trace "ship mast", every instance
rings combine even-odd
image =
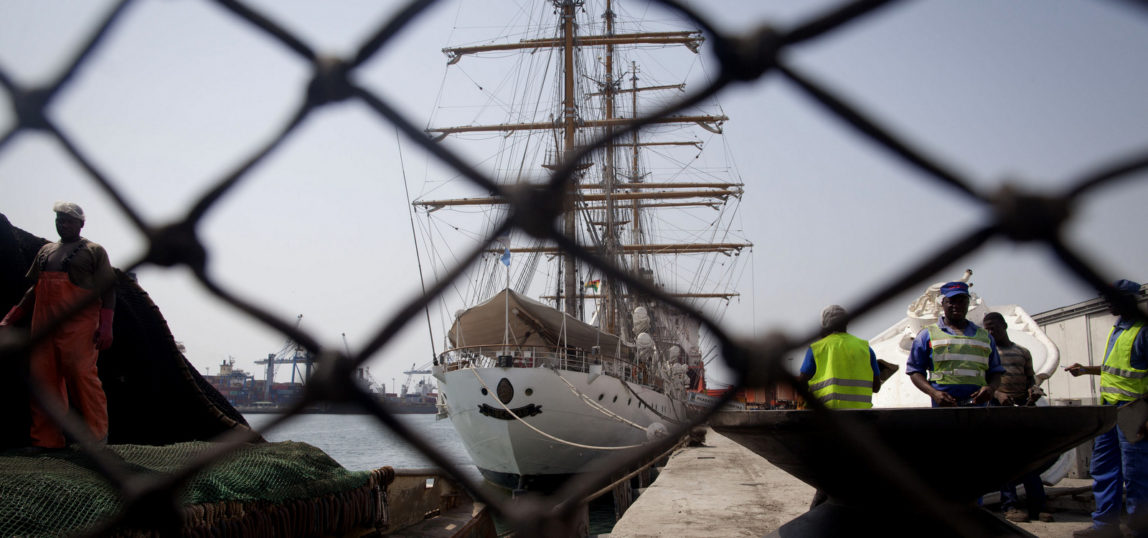
[[[564,66],[563,95],[563,124],[564,142],[562,162],[566,164],[575,152],[576,119],[575,106],[575,64],[574,57],[575,27],[575,10],[574,0],[561,0],[563,25],[562,35],[563,39],[563,62]],[[564,278],[564,312],[576,318],[580,317],[578,313],[576,260],[572,255],[563,252]],[[569,237],[574,237],[576,233],[576,215],[574,211],[574,193],[570,192],[565,198],[563,221],[563,231]],[[575,176],[572,185],[576,184],[579,178]]]
[[[557,151],[562,163],[567,163],[578,151],[578,129],[600,129],[609,137],[617,127],[626,127],[633,119],[616,115],[616,95],[630,92],[633,115],[637,118],[637,92],[651,90],[680,89],[685,85],[637,87],[637,65],[632,65],[631,89],[616,88],[614,68],[615,45],[634,45],[649,44],[684,45],[696,53],[703,37],[696,31],[614,34],[615,18],[611,0],[606,3],[604,35],[579,36],[575,16],[581,0],[552,0],[561,13],[560,34],[552,38],[528,39],[513,43],[442,49],[451,64],[459,62],[463,56],[492,51],[562,49],[562,109],[559,121],[431,128],[426,131],[438,140],[455,133],[502,132],[561,129],[561,148]],[[580,185],[584,166],[579,166],[568,188],[562,210],[562,232],[569,237],[577,236],[576,204],[583,204],[583,209],[604,210],[604,240],[604,255],[613,261],[627,255],[635,275],[641,275],[641,257],[645,255],[715,252],[730,254],[752,245],[746,243],[703,244],[699,243],[643,245],[640,210],[649,207],[700,206],[715,207],[729,197],[741,195],[740,185],[696,182],[683,185],[656,184],[660,192],[641,192],[649,189],[641,182],[638,159],[639,148],[646,145],[697,145],[697,142],[641,143],[636,130],[628,140],[608,143],[603,158],[604,169],[601,185]],[[579,118],[576,89],[577,75],[576,53],[579,47],[604,47],[605,78],[602,89],[605,111],[603,119]],[[576,258],[553,247],[511,247],[513,253],[545,253],[561,256],[560,309],[575,318],[580,318],[579,285]],[[603,301],[604,317],[600,326],[609,332],[617,332],[622,299],[630,296],[607,279],[603,283],[601,294],[592,296]],[[696,124],[714,132],[720,132],[719,124],[729,118],[722,115],[681,115],[653,119],[652,124]],[[414,202],[430,211],[448,206],[505,204],[501,197],[477,198]],[[632,148],[629,181],[619,185],[617,175],[616,151],[619,146]],[[627,224],[631,226],[632,244],[620,244],[619,227]],[[619,223],[617,211],[623,201],[631,216]],[[654,204],[642,200],[671,200],[678,202]],[[586,190],[601,190],[597,194]],[[695,294],[700,297],[712,294]]]
[[[635,184],[640,183],[639,160],[639,133],[636,129],[632,134],[632,145],[630,183]],[[632,200],[632,239],[635,243],[640,242],[641,226],[639,205],[637,200]],[[631,73],[631,97],[633,114],[637,116],[637,99],[638,91],[637,84],[638,78],[637,64],[632,62]],[[634,253],[632,260],[632,270],[635,275],[640,275],[640,254]]]
[[[614,200],[613,196],[616,177],[615,158],[615,148],[612,135],[614,130],[612,126],[607,126],[606,132],[611,141],[606,147],[604,176],[603,181],[605,217],[605,249],[609,259],[614,260],[618,241],[616,229]],[[600,306],[605,316],[601,325],[606,332],[618,334],[616,314],[618,310],[613,283],[610,279],[604,279],[601,291],[603,300]],[[606,119],[615,118],[614,99],[615,92],[613,66],[614,46],[612,42],[606,44],[604,94],[606,109]],[[614,35],[614,13],[612,7],[612,0],[607,0],[605,18],[607,39]]]

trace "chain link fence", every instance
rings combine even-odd
[[[609,473],[577,477],[552,495],[509,501],[486,494],[440,452],[385,409],[355,379],[355,369],[371,357],[385,351],[408,320],[417,318],[430,302],[491,248],[498,236],[511,229],[554,243],[610,278],[623,280],[630,288],[656,297],[699,318],[720,346],[722,361],[738,375],[735,389],[795,381],[783,367],[786,356],[817,338],[817,326],[798,332],[774,331],[759,339],[739,339],[696,308],[664,293],[562,234],[545,208],[559,207],[580,161],[609,142],[601,138],[564,162],[542,187],[510,188],[468,165],[464,159],[428,138],[421,128],[406,121],[392,103],[354,82],[355,71],[385,50],[399,32],[435,4],[434,0],[412,0],[372,34],[353,55],[341,59],[320,55],[303,40],[244,2],[230,0],[215,1],[253,32],[264,34],[310,64],[312,73],[304,102],[281,133],[221,179],[187,211],[184,219],[160,226],[147,222],[113,179],[101,173],[95,163],[51,117],[47,111],[97,49],[109,39],[132,0],[123,0],[102,20],[65,69],[50,84],[34,88],[20,87],[7,72],[0,71],[0,79],[18,122],[0,137],[0,150],[10,146],[22,133],[37,132],[55,139],[147,239],[147,253],[122,269],[127,273],[144,266],[187,267],[213,296],[300,344],[317,358],[317,374],[308,382],[304,398],[267,427],[274,427],[316,401],[353,401],[436,464],[467,484],[481,501],[495,507],[514,528],[528,535],[554,535],[568,532],[580,500],[611,482]],[[367,345],[353,354],[322,346],[314,336],[294,325],[292,317],[270,311],[244,299],[209,276],[206,261],[212,249],[196,232],[205,214],[243,184],[253,168],[282,146],[309,115],[330,104],[357,100],[381,122],[395,127],[408,139],[476,185],[509,200],[509,217],[479,244],[472,245],[460,264],[381,325]],[[1133,315],[1143,314],[1110,287],[1097,264],[1061,241],[1074,205],[1097,190],[1132,180],[1148,167],[1148,149],[1099,165],[1061,192],[1035,192],[1006,186],[990,192],[976,189],[970,179],[934,160],[827,86],[818,84],[782,54],[905,2],[868,0],[844,3],[784,31],[765,24],[746,34],[722,33],[705,15],[677,2],[661,1],[703,30],[721,69],[707,86],[612,133],[613,139],[623,139],[656,118],[672,115],[712,98],[732,86],[769,77],[783,77],[839,119],[842,126],[865,135],[940,188],[956,192],[982,207],[992,218],[982,226],[954,233],[947,243],[870,291],[849,310],[852,319],[864,316],[904,291],[919,289],[932,276],[996,239],[1045,245],[1070,272]],[[203,468],[256,437],[250,433],[236,432],[217,439],[214,449],[162,480],[138,481],[94,445],[87,445],[106,479],[121,489],[126,506],[115,523],[173,524],[155,518],[176,517],[174,512],[148,513],[158,498],[171,500],[178,487]],[[617,458],[617,469],[623,470],[666,449],[667,444],[652,445],[641,454]],[[6,343],[2,359],[24,355],[34,342]],[[61,417],[66,431],[75,437],[83,429]],[[708,419],[701,415],[676,433],[684,433]],[[848,444],[849,428],[841,428],[842,447]],[[860,446],[876,454],[880,446]]]

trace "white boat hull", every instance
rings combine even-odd
[[[688,419],[688,406],[650,388],[624,381],[610,375],[544,368],[489,367],[485,368],[466,367],[446,372],[436,372],[449,417],[476,466],[489,481],[510,488],[544,489],[572,474],[601,470],[610,456],[640,446],[663,435],[677,424]],[[503,380],[511,386],[513,394],[507,402],[500,402],[498,386]]]

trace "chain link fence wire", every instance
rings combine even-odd
[[[561,207],[579,162],[610,142],[602,137],[562,163],[545,186],[511,188],[494,181],[405,119],[393,104],[353,81],[354,72],[387,48],[397,34],[437,2],[433,0],[412,0],[363,42],[352,56],[337,58],[320,55],[303,40],[251,6],[236,0],[214,1],[253,32],[263,34],[311,65],[305,100],[281,132],[219,181],[176,221],[164,224],[148,223],[118,185],[50,116],[50,108],[89,58],[108,40],[134,0],[122,0],[101,20],[64,70],[45,86],[24,88],[0,68],[0,79],[18,121],[0,136],[0,152],[22,134],[37,132],[55,140],[147,239],[146,253],[123,268],[126,273],[145,266],[186,267],[213,296],[301,345],[316,357],[317,373],[307,383],[304,397],[265,428],[270,430],[316,402],[352,402],[467,486],[479,500],[496,509],[513,528],[527,535],[555,535],[569,533],[580,501],[631,467],[665,450],[690,429],[705,422],[708,414],[680,427],[669,439],[634,454],[616,456],[616,472],[579,476],[549,496],[528,496],[514,501],[491,496],[436,449],[389,412],[354,379],[357,366],[389,347],[402,327],[420,314],[492,246],[498,236],[512,229],[555,244],[601,273],[697,317],[716,340],[724,363],[738,375],[733,389],[790,383],[799,388],[843,446],[854,446],[919,502],[915,509],[945,518],[943,501],[861,430],[824,412],[784,367],[786,355],[817,339],[818,326],[794,333],[776,329],[757,339],[738,338],[698,309],[663,292],[564,235],[556,227],[552,208]],[[247,301],[209,276],[206,263],[212,246],[201,240],[198,229],[206,214],[244,183],[253,168],[282,147],[306,118],[325,106],[354,100],[455,172],[508,201],[508,218],[462,256],[462,261],[382,324],[363,348],[349,353],[322,346],[316,337],[292,324],[294,319]],[[1097,264],[1063,242],[1061,233],[1071,221],[1072,208],[1091,193],[1129,181],[1148,168],[1148,148],[1096,166],[1061,192],[1033,192],[1005,184],[993,191],[976,190],[969,178],[937,161],[825,84],[820,84],[783,54],[907,2],[866,0],[843,3],[784,31],[764,21],[756,30],[741,34],[723,33],[702,13],[674,0],[659,1],[703,30],[721,69],[707,86],[604,136],[620,140],[653,121],[703,102],[733,86],[751,84],[768,77],[784,78],[837,118],[842,128],[863,134],[940,189],[955,192],[985,209],[992,217],[985,225],[953,234],[947,243],[870,291],[848,310],[851,320],[860,318],[903,292],[917,289],[935,274],[984,247],[991,239],[1045,245],[1072,275],[1118,305],[1124,314],[1145,317],[1143,312],[1113,289]],[[259,437],[253,432],[232,431],[163,479],[138,480],[106,450],[89,441],[82,443],[106,481],[121,492],[125,508],[108,525],[175,527],[175,512],[147,513],[159,497],[171,505],[176,491],[202,469]],[[44,333],[27,340],[3,343],[0,358],[24,357]],[[82,440],[84,428],[63,415],[55,417],[70,436]],[[37,386],[28,387],[35,397],[43,398]],[[957,531],[965,528],[960,521],[951,521]]]

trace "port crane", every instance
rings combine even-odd
[[[369,391],[376,392],[382,392],[375,381],[368,368],[364,366],[356,367],[354,380],[363,388]],[[347,358],[352,356],[345,333],[341,334]]]
[[[431,370],[427,368],[430,364],[425,364],[420,368],[416,369],[413,362],[410,370],[402,372],[408,375],[405,382],[402,387],[401,396],[405,397],[408,393],[410,389],[413,375],[427,375],[431,374]]]
[[[283,348],[277,353],[268,354],[267,358],[254,361],[258,365],[266,364],[266,381],[264,385],[263,401],[270,401],[270,393],[277,365],[290,363],[292,367],[291,374],[291,383],[294,384],[298,373],[300,384],[305,384],[310,375],[314,359],[311,353],[289,338]],[[303,315],[299,314],[296,321],[295,328],[300,326]],[[303,371],[299,371],[302,364]]]

